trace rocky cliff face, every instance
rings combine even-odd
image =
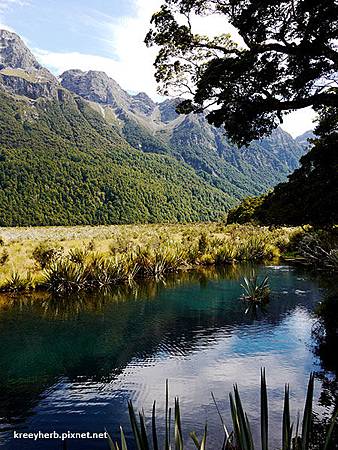
[[[5,90],[14,94],[26,96],[32,99],[57,95],[57,88],[60,87],[56,78],[46,69],[41,66],[19,36],[6,30],[0,30],[0,83]]]
[[[106,105],[110,105],[117,108],[129,104],[129,95],[112,79],[107,76],[104,72],[92,71],[84,72],[80,70],[70,70],[65,72],[61,76],[61,82],[63,87],[84,98],[91,101]]]
[[[6,30],[0,30],[0,68],[2,69],[8,67],[15,69],[22,69],[31,72],[37,70],[41,70],[42,66],[38,62],[19,36]]]

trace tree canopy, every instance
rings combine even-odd
[[[338,154],[337,150],[338,134],[338,107],[323,107],[319,109],[319,123],[315,130],[317,138],[312,140],[313,146],[309,152],[300,159],[301,166],[290,175],[288,182],[277,185],[272,192],[264,196],[246,199],[238,206],[229,212],[229,221],[243,223],[252,220],[263,224],[296,225],[307,223],[321,227],[338,223]],[[338,89],[333,91],[338,98]]]
[[[309,106],[318,107],[338,107],[337,96],[330,89],[338,83],[338,4],[336,0],[220,0],[165,0],[160,11],[154,14],[151,21],[152,27],[146,37],[146,45],[159,45],[159,52],[155,62],[157,80],[162,94],[177,93],[190,96],[179,105],[178,111],[184,113],[206,111],[208,121],[215,126],[224,125],[229,137],[239,145],[244,145],[269,133],[283,121],[283,116],[291,111]],[[214,15],[220,15],[238,30],[242,43],[235,43],[229,34],[210,37],[194,34],[192,24],[194,15]]]

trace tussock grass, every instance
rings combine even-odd
[[[270,261],[289,250],[291,244],[302,231],[298,228],[279,228],[272,229],[250,225],[226,225],[222,223],[201,223],[197,224],[183,224],[163,225],[159,224],[110,226],[7,228],[0,229],[1,242],[0,255],[0,289],[5,291],[14,272],[23,280],[30,274],[30,285],[36,288],[43,288],[62,293],[128,283],[133,279],[146,278],[157,278],[172,273],[197,267],[220,266],[246,261]]]

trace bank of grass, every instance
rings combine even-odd
[[[226,225],[222,223],[201,223],[197,224],[96,226],[67,227],[0,228],[0,290],[11,292],[23,291],[31,289],[47,289],[60,292],[97,288],[129,282],[136,278],[155,278],[165,274],[198,267],[219,266],[245,261],[270,261],[293,250],[293,244],[303,232],[300,228],[276,228],[272,229],[250,225]]]

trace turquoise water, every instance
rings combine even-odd
[[[302,408],[308,375],[319,368],[319,362],[312,351],[311,330],[314,322],[313,311],[325,292],[310,275],[291,266],[260,267],[260,275],[269,274],[272,293],[266,314],[253,317],[244,314],[240,283],[248,268],[232,268],[223,273],[194,273],[177,276],[162,282],[70,299],[42,299],[19,298],[0,310],[0,414],[1,446],[5,449],[57,449],[62,447],[59,440],[20,440],[12,438],[14,431],[21,432],[53,431],[102,432],[105,428],[114,436],[121,424],[130,437],[126,404],[129,399],[149,417],[153,400],[157,400],[159,418],[164,407],[165,380],[170,379],[170,398],[180,396],[184,430],[202,433],[205,421],[209,422],[210,448],[215,448],[224,438],[210,393],[214,393],[225,418],[229,422],[228,395],[234,382],[238,383],[244,404],[252,423],[255,437],[259,431],[259,385],[260,367],[266,366],[270,401],[271,440],[275,445],[279,440],[284,383],[290,382],[293,414]],[[108,446],[104,440],[68,440],[69,450],[104,449]],[[320,383],[316,382],[316,398],[320,392]]]

